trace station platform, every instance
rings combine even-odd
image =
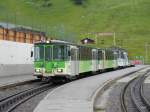
[[[19,83],[23,83],[29,81],[31,81],[37,79],[33,76],[31,75],[33,74],[30,74],[26,75],[20,75],[6,76],[0,76],[0,88],[3,88],[8,86],[15,85]]]
[[[61,86],[55,89],[46,96],[38,105],[35,109],[34,112],[93,112],[93,107],[94,99],[96,94],[105,83],[111,80],[115,79],[119,77],[124,76],[130,73],[132,73],[143,68],[147,66],[142,65],[140,66],[138,66],[124,69],[110,72],[101,74],[99,75],[93,76],[75,81],[72,82]]]

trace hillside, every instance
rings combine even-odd
[[[150,0],[84,0],[80,3],[81,0],[75,0],[80,2],[79,3],[74,0],[6,0],[0,3],[0,15],[1,13],[0,20],[2,22],[7,22],[24,25],[34,27],[32,28],[37,28],[43,31],[46,31],[49,37],[61,39],[76,42],[78,43],[83,36],[82,34],[94,32],[116,32],[116,41],[117,45],[122,47],[128,50],[132,59],[135,56],[145,56],[145,46],[144,46],[146,42],[150,42],[150,6],[149,8]],[[101,47],[108,46],[112,46],[113,36],[103,37],[105,36],[99,36],[95,45]],[[88,37],[95,39],[93,35],[88,35]],[[150,52],[148,54],[150,58]],[[146,60],[150,62],[150,59]],[[149,51],[149,47],[148,50]]]

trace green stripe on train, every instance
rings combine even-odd
[[[79,71],[80,73],[90,71],[92,70],[92,60],[87,60],[81,61],[80,59],[79,64]]]
[[[34,67],[37,68],[45,68],[45,72],[48,73],[52,73],[53,69],[61,68],[65,68],[65,61],[46,61],[44,62],[40,61],[38,62],[34,62]]]
[[[105,68],[113,68],[114,66],[114,61],[112,60],[105,60]]]

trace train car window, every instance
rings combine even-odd
[[[73,61],[77,59],[75,49],[71,49],[70,53],[71,51],[71,60],[73,60]]]
[[[118,59],[119,57],[119,51],[116,51],[117,57]]]
[[[97,60],[97,51],[93,51],[92,53],[93,57],[92,55],[93,60]]]
[[[121,52],[121,58],[124,59],[125,57],[123,52]]]
[[[113,51],[115,61],[117,59],[118,57],[117,51]]]
[[[52,52],[51,54],[52,51],[51,46],[47,46],[45,49],[45,60],[48,61],[52,59],[52,54],[51,56]]]
[[[103,54],[101,50],[99,50],[98,53],[98,60],[103,60],[104,59]]]
[[[111,54],[110,57],[111,55],[110,59],[113,60],[115,59],[114,53],[111,49],[110,53],[111,51]]]
[[[105,53],[106,55],[106,60],[110,59],[109,58],[109,54],[107,49]]]
[[[109,60],[114,60],[114,54],[112,50],[106,50],[106,59]]]
[[[69,58],[68,55],[68,47],[66,46],[65,45],[63,49],[64,53],[64,57],[63,55],[64,60],[67,60]]]
[[[111,60],[111,53],[112,52],[108,51],[108,60]]]
[[[35,46],[34,51],[34,57],[35,61],[39,61],[44,59],[44,46]]]
[[[87,47],[80,47],[79,50],[79,59],[82,60],[91,60],[92,58],[92,49]]]
[[[82,60],[83,60],[83,52],[82,54],[83,50],[83,47],[80,47],[79,50],[79,59]]]
[[[119,58],[122,58],[122,54],[120,50],[119,53]]]

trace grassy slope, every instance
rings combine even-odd
[[[15,14],[16,16],[16,23],[35,27],[47,32],[52,37],[78,42],[81,38],[80,33],[97,32],[116,32],[117,44],[124,47],[124,48],[128,49],[131,56],[140,55],[145,56],[144,45],[145,42],[150,42],[150,37],[149,39],[150,33],[150,6],[149,8],[150,0],[90,0],[83,6],[76,6],[69,0],[51,0],[52,6],[48,8],[40,7],[41,2],[40,0],[36,0],[40,2],[31,2],[35,0],[6,0],[0,3],[0,21],[4,22],[8,21],[15,24]],[[109,37],[99,37],[97,45],[100,46],[112,46],[112,36]],[[104,40],[104,44],[102,44],[101,40]]]

